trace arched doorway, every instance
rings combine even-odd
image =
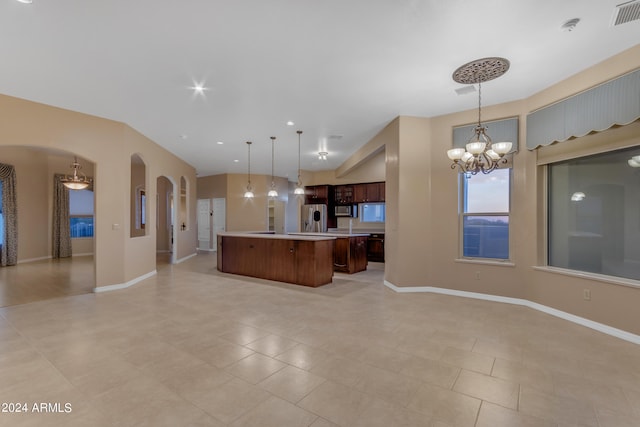
[[[175,184],[172,179],[165,176],[158,176],[156,184],[157,190],[155,204],[156,202],[156,241],[157,265],[174,264],[176,260],[175,242],[176,240],[176,204],[174,199],[175,189]]]

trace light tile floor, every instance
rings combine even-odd
[[[158,275],[125,290],[99,294],[74,295],[0,308],[0,426],[310,426],[314,427],[343,426],[517,427],[552,426],[636,427],[640,425],[640,347],[524,307],[431,294],[397,294],[382,285],[382,265],[370,264],[369,270],[352,276],[337,274],[332,285],[314,289],[217,273],[213,254],[202,254],[179,265],[159,266]],[[25,405],[27,413],[7,413]]]

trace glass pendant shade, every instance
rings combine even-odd
[[[455,148],[447,151],[447,154],[450,160],[456,160],[461,159],[465,152],[465,149],[461,148]]]
[[[61,180],[62,184],[69,189],[74,190],[80,190],[85,189],[90,186],[90,181],[85,175],[80,172],[81,167],[77,160],[75,156],[74,161],[70,167],[73,169],[73,174],[65,177]]]
[[[471,142],[467,144],[466,145],[466,150],[470,153],[474,155],[480,154],[484,151],[486,147],[486,143],[482,142]]]
[[[510,150],[511,152],[512,144],[511,142],[495,142],[497,143],[493,143],[491,147],[497,154],[502,155],[507,154]]]
[[[303,187],[297,186],[294,191],[294,194],[297,195],[304,195],[305,191]]]
[[[634,156],[634,158],[629,159],[628,162],[629,166],[636,168],[640,167],[640,161],[636,161]],[[636,157],[640,157],[640,156],[636,156]]]
[[[247,187],[247,189],[245,193],[244,192],[244,197],[247,198],[252,198],[254,197],[254,193],[252,191],[250,187]]]

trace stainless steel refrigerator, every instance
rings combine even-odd
[[[301,215],[301,232],[327,232],[327,205],[323,204],[312,204],[308,205],[303,205]]]

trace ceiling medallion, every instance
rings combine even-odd
[[[452,77],[454,81],[464,84],[472,84],[489,81],[501,76],[509,70],[510,63],[507,59],[499,57],[489,57],[472,61],[461,66],[455,70]]]

